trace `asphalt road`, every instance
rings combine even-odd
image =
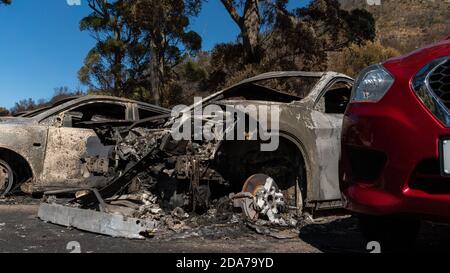
[[[276,239],[266,235],[261,235],[247,228],[208,228],[167,237],[155,238],[139,241],[112,238],[105,236],[93,234],[45,223],[36,218],[38,207],[37,201],[29,201],[16,204],[0,204],[0,252],[39,253],[66,253],[71,252],[69,242],[76,242],[82,253],[122,253],[126,252],[139,253],[169,253],[173,252],[194,253],[198,252],[217,253],[228,253],[232,252],[249,253],[263,253],[267,252],[288,253],[353,252],[366,252],[355,219],[349,216],[333,217],[322,218],[302,228],[298,236],[291,239]],[[440,225],[425,223],[416,247],[412,251],[428,252],[445,251],[450,240],[450,227],[446,225]]]

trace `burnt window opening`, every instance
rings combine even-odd
[[[319,110],[327,114],[344,114],[351,97],[352,86],[349,82],[343,81],[338,81],[331,86],[320,100],[318,104]]]
[[[289,78],[267,79],[250,83],[240,84],[229,89],[217,100],[247,100],[266,101],[284,103],[290,103],[296,101],[300,101],[308,95],[321,78],[319,77],[287,77]]]
[[[146,108],[139,107],[138,110],[139,115],[139,119],[145,119],[153,117],[160,115],[162,114],[157,112],[156,112],[150,109]]]
[[[258,85],[265,86],[263,87],[269,88],[300,98],[305,98],[312,90],[317,84],[321,77],[288,77],[290,78],[285,78],[271,79],[258,82]]]
[[[126,121],[126,106],[120,104],[112,103],[99,102],[97,103],[89,103],[75,108],[65,113],[64,116],[63,127],[86,128],[86,124],[90,122],[103,122],[122,121]]]

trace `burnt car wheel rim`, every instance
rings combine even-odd
[[[11,168],[9,165],[2,161],[0,161],[0,196],[8,194],[11,190],[13,185],[13,173]]]
[[[268,218],[270,222],[275,223],[279,223],[280,213],[285,204],[284,197],[273,178],[270,177],[264,174],[257,174],[250,177],[244,184],[242,192],[250,193],[254,197],[252,207],[254,209],[244,211],[248,218],[255,220],[258,218],[258,215],[264,215]]]

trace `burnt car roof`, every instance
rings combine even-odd
[[[98,95],[87,95],[83,96],[76,96],[60,100],[61,101],[56,102],[50,106],[42,108],[25,113],[23,113],[13,118],[16,120],[20,119],[24,122],[35,120],[39,121],[44,118],[45,118],[48,113],[52,114],[63,110],[67,107],[71,105],[77,105],[86,101],[96,101],[94,100],[103,101],[101,100],[108,101],[127,103],[133,103],[143,107],[147,107],[154,110],[161,112],[163,114],[167,114],[172,112],[169,109],[147,103],[124,98],[110,96]]]
[[[244,80],[222,90],[212,94],[199,102],[192,105],[183,111],[188,111],[194,108],[198,105],[206,101],[212,101],[219,100],[228,93],[231,93],[237,88],[248,85],[253,85],[257,86],[257,83],[262,81],[275,79],[288,78],[302,77],[311,78],[316,78],[320,79],[328,75],[333,75],[337,77],[341,77],[353,80],[352,78],[347,75],[331,71],[323,72],[296,71],[295,71],[275,71],[261,74]],[[284,96],[285,98],[300,99],[300,97],[294,96],[271,88],[272,92],[276,92],[280,96]]]
[[[34,110],[29,111],[16,114],[15,117],[29,117],[45,111],[63,104],[70,101],[80,98],[82,96],[72,96],[70,97],[64,98],[57,101],[47,106],[42,107]]]
[[[277,72],[272,72],[264,73],[248,79],[242,81],[235,85],[239,85],[251,83],[255,83],[261,81],[280,78],[302,77],[309,77],[318,78],[322,77],[327,73],[325,72],[316,72],[296,71],[281,71]]]
[[[99,95],[85,95],[75,99],[79,101],[96,99],[101,100],[106,100],[113,101],[124,102],[135,103],[139,105],[146,106],[159,109],[163,111],[168,111],[168,109],[163,107],[157,106],[152,104],[134,100],[129,99],[125,98],[111,96]]]

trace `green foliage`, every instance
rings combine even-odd
[[[21,100],[18,102],[16,102],[14,107],[10,110],[13,115],[16,114],[37,109],[37,104],[33,99],[29,98],[30,99],[25,99]]]
[[[138,59],[133,59],[136,53],[136,48],[143,47],[139,31],[134,29],[130,25],[131,20],[128,15],[132,12],[131,2],[123,0],[117,1],[89,0],[88,4],[92,11],[92,13],[81,20],[79,28],[83,31],[89,31],[93,37],[97,40],[97,44],[87,55],[84,62],[84,66],[79,70],[78,76],[81,82],[89,87],[92,92],[107,92],[115,96],[125,96],[126,93],[133,93],[135,88],[141,87],[135,85],[138,70],[144,71],[144,61],[139,58],[148,58],[148,54],[138,57]]]
[[[353,43],[360,44],[366,41],[372,41],[375,37],[375,20],[369,12],[362,10],[347,11],[340,8],[338,0],[313,0],[309,6],[291,11],[287,9],[287,0],[264,0],[259,1],[247,0],[236,1],[222,0],[222,2],[241,29],[241,38],[249,34],[249,29],[258,30],[252,35],[258,37],[257,44],[252,46],[258,49],[258,56],[250,61],[246,52],[252,51],[245,42],[245,38],[236,43],[220,44],[215,47],[212,53],[212,63],[217,64],[216,69],[212,72],[210,84],[219,87],[231,84],[230,79],[237,80],[242,79],[236,75],[245,76],[275,70],[321,70],[326,69],[328,56],[330,52],[340,51]],[[263,11],[246,25],[242,20],[247,20],[245,16],[241,17],[233,15],[240,10],[239,5],[248,8],[249,3],[258,4],[257,10]],[[247,27],[252,21],[256,28]]]
[[[0,107],[0,117],[5,116],[9,116],[10,114],[9,110],[3,107]]]
[[[348,15],[347,22],[347,27],[349,28],[347,32],[349,40],[350,40],[359,44],[368,40],[373,42],[376,37],[376,23],[371,13],[363,9],[356,9],[351,11]]]
[[[94,92],[110,93],[115,96],[122,96],[145,101],[149,101],[157,104],[161,103],[160,96],[168,88],[173,85],[173,69],[182,62],[186,55],[195,55],[201,48],[202,38],[196,33],[189,30],[190,17],[198,14],[201,7],[202,0],[118,0],[114,1],[94,0],[88,0],[92,13],[80,21],[80,30],[89,31],[97,41],[97,45],[88,54],[85,59],[84,65],[80,70],[78,75],[81,82],[86,85]]]
[[[183,75],[185,79],[191,82],[197,82],[204,81],[207,77],[207,71],[203,68],[197,63],[193,61],[187,61],[183,66]]]
[[[92,13],[80,22],[80,29],[90,32],[97,40],[97,44],[86,57],[84,65],[79,72],[79,79],[90,88],[91,92],[122,96],[168,106],[173,104],[177,98],[179,102],[185,102],[194,95],[207,91],[212,92],[243,78],[259,73],[275,70],[324,70],[327,66],[329,52],[339,51],[351,44],[358,44],[375,39],[375,23],[371,14],[363,10],[346,11],[341,9],[338,0],[315,0],[307,7],[291,11],[287,9],[288,0],[220,0],[241,31],[238,42],[217,45],[210,54],[204,54],[202,58],[195,58],[201,48],[202,37],[189,29],[191,16],[197,16],[201,8],[202,0],[119,0],[112,1],[88,0]]]
[[[380,63],[386,61],[387,59],[401,55],[400,52],[393,48],[383,46],[380,42],[368,42],[364,44],[360,45],[354,44],[340,52],[335,54],[330,58],[329,69],[338,72],[346,74],[350,76],[355,77],[359,74],[360,71],[370,65]]]
[[[450,3],[445,0],[382,0],[382,5],[376,5],[372,6],[368,5],[366,1],[356,0],[340,0],[344,9],[349,10],[356,8],[364,9],[371,13],[375,18],[378,38],[383,45],[395,48],[404,54],[416,49],[441,40],[450,33],[450,26],[449,22],[450,14]]]

